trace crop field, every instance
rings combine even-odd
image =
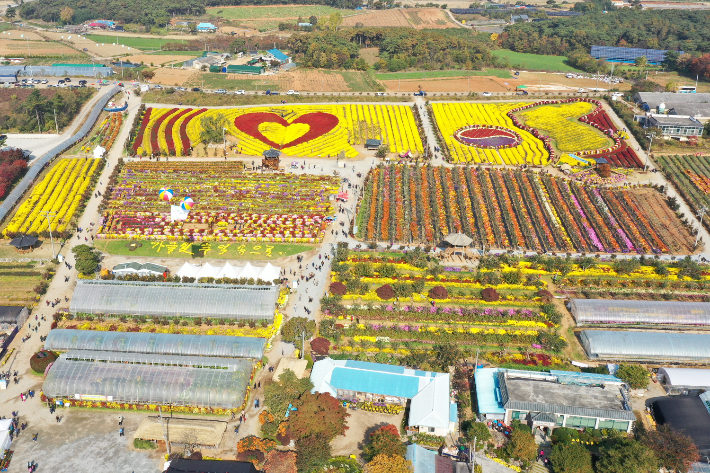
[[[391,80],[424,79],[476,76],[492,76],[502,78],[511,78],[511,74],[508,70],[500,69],[485,69],[481,71],[461,70],[418,71],[408,72],[380,73],[376,74],[376,79],[381,80]]]
[[[655,158],[665,176],[672,182],[683,198],[695,213],[704,206],[710,208],[710,157],[704,156],[664,156],[662,155]],[[706,218],[702,221],[706,228],[710,229],[710,219]]]
[[[157,65],[170,64],[172,61],[176,67],[182,67],[182,62],[201,56],[201,53],[187,52],[176,51],[171,54],[160,55],[154,54],[141,54],[129,56],[122,58],[125,61],[129,61],[135,63],[143,63],[147,65],[152,64]]]
[[[509,50],[495,50],[490,52],[497,57],[504,58],[508,60],[512,68],[517,69],[557,72],[582,72],[566,63],[567,58],[562,56],[555,56],[521,53]]]
[[[424,91],[429,92],[504,92],[509,91],[509,87],[505,86],[500,79],[489,77],[469,76],[471,77],[457,77],[433,79],[388,80],[381,81],[388,91],[395,92],[416,92],[420,86]]]
[[[159,68],[155,70],[155,74],[152,80],[153,83],[174,86],[186,85],[190,78],[194,76],[199,76],[199,72],[195,70],[175,69]],[[197,86],[201,86],[198,80]],[[206,83],[205,87],[209,87]]]
[[[115,36],[90,35],[96,37],[96,40],[85,38],[80,38],[76,35],[71,35],[71,40],[68,35],[55,32],[44,32],[46,36],[56,41],[62,41],[67,43],[81,52],[85,48],[90,53],[99,57],[110,57],[122,55],[141,53],[136,47],[116,45],[111,44],[117,40]],[[69,50],[75,54],[78,52],[73,49]],[[64,49],[68,46],[61,45]],[[51,43],[57,46],[58,43]]]
[[[42,273],[53,267],[49,265],[43,265],[37,262],[31,262],[29,263],[0,263],[0,304],[5,305],[28,305],[36,302],[37,296],[33,289],[43,280]]]
[[[458,25],[452,22],[444,10],[432,8],[425,8],[421,9],[393,9],[367,12],[362,14],[358,14],[344,19],[343,26],[353,27],[360,23],[366,27],[409,27],[417,29],[425,29],[458,28]]]
[[[273,20],[307,18],[313,15],[320,17],[326,16],[338,11],[342,13],[344,17],[354,14],[354,10],[341,10],[323,5],[271,5],[267,6],[243,6],[207,8],[207,13],[216,17],[233,20]]]
[[[19,41],[8,39],[4,39],[0,38],[0,56],[5,56],[16,57],[18,56],[27,57],[65,54],[68,55],[76,54],[77,51],[65,45],[48,41]]]
[[[381,90],[381,86],[366,72],[356,71],[344,71],[310,70],[297,69],[277,75],[279,90],[297,90],[303,92],[369,92]]]
[[[30,41],[45,41],[40,35],[30,31],[11,30],[7,30],[2,33],[3,34],[2,38],[7,39],[13,40]]]
[[[142,50],[159,50],[164,44],[169,43],[181,42],[180,40],[172,39],[135,37],[87,34],[86,38],[97,43],[111,44],[116,43],[125,46]]]

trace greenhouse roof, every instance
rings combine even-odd
[[[654,301],[630,300],[573,299],[571,299],[570,306],[573,316],[579,325],[600,323],[609,324],[631,324],[672,325],[710,325],[710,303],[700,302]]]
[[[659,378],[663,378],[664,385],[666,384],[678,387],[684,387],[710,389],[710,369],[677,368],[669,367],[661,367],[658,371]]]
[[[243,404],[253,364],[247,360],[240,360],[241,366],[230,369],[221,369],[117,363],[105,361],[77,361],[68,359],[68,354],[63,354],[52,364],[43,386],[43,393],[50,398],[64,398],[80,400],[153,404],[222,408],[236,408]],[[197,356],[195,363],[201,362]]]
[[[222,369],[232,371],[238,371],[251,361],[239,358],[202,357],[196,356],[172,355],[133,353],[104,351],[82,350],[76,350],[65,353],[65,359],[71,361],[85,361],[130,364],[185,367],[213,369]]]
[[[583,330],[581,334],[581,341],[589,357],[593,359],[667,361],[701,361],[710,360],[710,334],[673,333],[669,332],[619,331]]]
[[[90,280],[79,280],[75,289],[70,306],[70,313],[161,316],[204,317],[249,320],[273,320],[279,290],[278,286],[252,286],[213,284],[158,283]]]
[[[61,329],[50,330],[44,345],[46,349],[59,351],[80,350],[110,351],[114,352],[171,355],[184,355],[218,357],[253,358],[258,359],[263,357],[264,346],[266,342],[264,338],[211,335],[172,334],[140,332],[122,332]]]

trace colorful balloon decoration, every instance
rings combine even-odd
[[[162,200],[166,201],[166,202],[171,200],[174,195],[174,193],[172,189],[168,188],[161,188],[159,192],[159,198]]]
[[[183,210],[188,211],[192,209],[194,205],[194,200],[190,197],[185,197],[182,202],[181,206]]]

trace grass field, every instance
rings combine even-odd
[[[280,5],[276,6],[254,7],[222,7],[206,8],[207,13],[225,19],[241,20],[296,19],[301,16],[306,22],[309,16],[314,15],[318,17],[327,16],[334,12],[338,11],[342,13],[344,17],[355,14],[354,10],[341,10],[322,5]]]
[[[545,71],[558,72],[582,72],[579,70],[566,64],[567,58],[563,56],[553,56],[522,53],[506,50],[495,50],[490,53],[498,57],[507,59],[513,69],[519,69]]]
[[[375,79],[373,74],[369,72],[355,71],[335,71],[336,74],[342,75],[351,91],[356,92],[372,92],[384,90],[380,84]]]
[[[236,79],[228,79],[227,74],[221,73],[203,73],[199,79],[196,78],[190,81],[186,82],[186,86],[195,87],[203,87],[207,89],[214,89],[223,88],[232,91],[237,89],[241,89],[251,91],[264,91],[268,89],[273,90],[279,90],[276,82],[269,79],[254,78]]]
[[[272,260],[286,257],[311,250],[316,246],[307,244],[247,243],[212,242],[210,245],[212,249],[204,257],[210,259],[266,260]],[[114,255],[143,257],[192,258],[190,254],[175,250],[169,254],[165,246],[168,242],[153,242],[145,240],[132,240],[131,242],[138,242],[143,245],[132,251],[126,246],[129,242],[125,240],[96,240],[93,245],[102,252]],[[203,258],[200,249],[200,243],[194,243],[191,248],[195,258]],[[223,255],[218,254],[220,245],[227,245],[226,251]]]
[[[458,70],[432,71],[401,72],[391,73],[380,73],[375,75],[376,80],[385,80],[428,79],[452,77],[481,76],[492,76],[500,78],[511,78],[509,71],[502,69],[487,69],[482,71]]]
[[[180,56],[184,56],[201,57],[204,51],[164,51],[159,51],[149,53],[152,55],[164,55],[168,56],[171,55]]]
[[[300,103],[318,103],[341,102],[349,103],[364,102],[384,102],[388,103],[399,102],[411,102],[413,96],[395,97],[391,95],[384,97],[378,97],[371,93],[367,95],[352,95],[348,96],[332,95],[311,95],[287,96],[279,95],[275,96],[257,95],[227,95],[207,94],[200,92],[179,92],[172,94],[167,94],[163,91],[151,91],[143,95],[143,100],[147,103],[170,104],[182,104],[188,106],[236,106],[270,104],[278,104],[285,99],[289,104]]]
[[[158,50],[166,43],[186,42],[175,39],[146,38],[138,37],[130,37],[120,36],[117,38],[113,36],[105,35],[98,35],[88,34],[84,36],[90,40],[100,44],[103,43],[107,43],[111,44],[118,41],[118,44],[142,50],[149,50],[153,49]]]
[[[36,302],[37,295],[33,292],[33,288],[43,280],[42,273],[55,265],[47,264],[42,265],[38,262],[32,262],[30,263],[0,263],[0,304],[5,305],[24,305]]]

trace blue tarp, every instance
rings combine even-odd
[[[90,132],[103,108],[113,96],[122,89],[115,85],[97,101],[85,122],[76,134],[59,144],[40,158],[30,168],[27,173],[4,200],[0,206],[0,221],[5,218],[24,194],[32,185],[34,181],[48,163],[67,149],[82,139]]]
[[[482,414],[504,414],[505,410],[499,401],[500,397],[495,394],[499,389],[497,374],[499,370],[498,368],[480,368],[476,370],[474,377],[476,389],[478,412]]]
[[[330,385],[338,389],[344,390],[378,394],[386,396],[392,396],[410,398],[414,397],[419,391],[419,377],[378,371],[367,371],[360,369],[352,369],[337,367],[332,370]]]

